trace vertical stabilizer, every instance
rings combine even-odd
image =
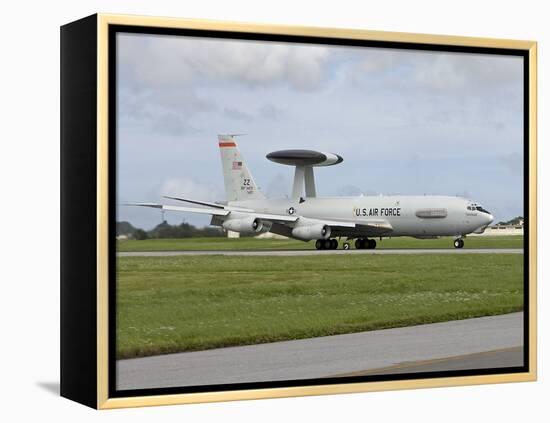
[[[239,151],[233,135],[218,135],[223,172],[227,201],[257,200],[265,198],[256,185],[252,176],[242,156]]]

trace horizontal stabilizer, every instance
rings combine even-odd
[[[123,205],[132,206],[149,207],[169,211],[190,212],[195,213],[212,215],[221,216],[226,216],[231,212],[228,210],[213,208],[203,208],[187,207],[166,205],[154,203],[131,203],[129,204],[125,204]]]
[[[164,196],[164,198],[190,203],[195,204],[207,206],[217,208],[224,209],[224,206],[220,204],[216,203],[187,199],[175,197],[168,196]]]

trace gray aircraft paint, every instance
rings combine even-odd
[[[299,199],[293,200],[289,199],[255,200],[229,202],[228,205],[252,209],[259,212],[286,215],[291,215],[320,220],[329,220],[367,224],[376,220],[387,221],[394,230],[387,236],[446,236],[465,235],[473,232],[479,228],[488,225],[492,220],[492,216],[479,212],[466,209],[472,202],[464,198],[447,196],[360,196],[358,197],[322,197],[306,198],[301,204]],[[447,209],[447,218],[420,218],[416,216],[416,211],[425,209]],[[386,210],[395,210],[399,210],[399,216],[386,215]],[[371,210],[378,211],[377,215],[368,215]],[[356,215],[357,208],[361,211],[361,216]],[[364,208],[368,216],[362,216]]]
[[[232,135],[219,135],[218,137],[226,194],[228,201],[234,200],[251,199],[265,199],[264,195],[259,191],[244,159],[239,151]]]

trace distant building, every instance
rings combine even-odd
[[[517,217],[507,222],[499,222],[498,224],[488,227],[482,235],[524,235],[524,217]]]

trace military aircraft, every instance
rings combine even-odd
[[[315,240],[315,247],[320,250],[338,248],[338,239],[344,238],[343,249],[350,249],[350,240],[355,240],[356,249],[376,249],[376,238],[407,236],[423,239],[454,236],[454,248],[463,248],[465,235],[472,233],[482,233],[493,220],[492,214],[479,204],[457,196],[433,196],[429,195],[411,196],[396,195],[386,196],[317,197],[313,168],[340,164],[344,159],[337,154],[306,150],[282,150],[267,154],[266,158],[280,164],[296,166],[291,198],[267,199],[257,186],[238,148],[235,138],[236,134],[218,136],[227,200],[218,202],[211,202],[179,197],[164,197],[202,207],[179,206],[151,203],[139,203],[130,205],[149,207],[170,211],[188,212],[211,215],[211,225],[220,226],[225,229],[243,234],[257,234],[269,232],[304,241]]]

